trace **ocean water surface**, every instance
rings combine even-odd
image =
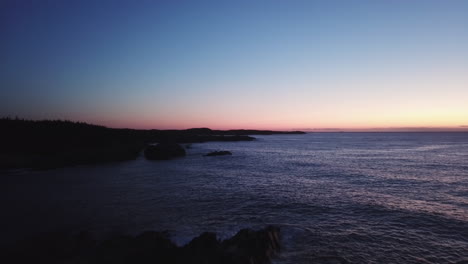
[[[0,220],[2,243],[9,243],[33,233],[90,231],[96,234],[125,233],[137,233],[147,230],[169,230],[173,240],[182,245],[205,231],[215,231],[222,238],[229,237],[242,228],[261,228],[269,224],[281,226],[283,251],[274,263],[311,263],[314,258],[322,256],[340,256],[352,263],[455,263],[468,259],[468,133],[310,133],[305,135],[256,136],[257,140],[252,142],[212,142],[190,145],[187,157],[168,161],[148,161],[141,157],[134,161],[40,171],[19,170],[3,173],[0,199],[3,215]],[[215,150],[230,150],[233,156],[206,157],[202,155]]]

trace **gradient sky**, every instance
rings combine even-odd
[[[294,1],[279,0],[263,1],[93,1],[2,0],[0,4],[0,115],[36,119],[55,118],[76,120],[116,127],[149,128],[188,128],[192,127],[282,129],[437,127],[461,128],[468,125],[468,1],[444,0]]]

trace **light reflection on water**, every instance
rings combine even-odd
[[[309,263],[314,256],[331,255],[341,256],[354,263],[455,263],[468,257],[468,134],[455,133],[316,133],[303,135],[259,136],[257,141],[192,144],[186,158],[161,162],[150,162],[141,158],[136,161],[35,172],[15,172],[3,177],[1,204],[9,216],[2,219],[1,226],[6,240],[18,237],[21,233],[56,230],[90,230],[96,233],[117,232],[139,232],[150,229],[171,231],[174,240],[181,244],[204,231],[215,231],[225,238],[245,227],[262,227],[267,224],[281,224],[285,248],[277,263]],[[233,156],[205,157],[201,155],[213,150],[228,150],[233,152]]]

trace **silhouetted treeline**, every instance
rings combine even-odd
[[[2,131],[0,157],[0,167],[7,168],[29,167],[36,168],[45,168],[58,167],[79,164],[93,163],[109,161],[121,161],[135,158],[143,147],[149,138],[140,131],[125,129],[112,129],[100,126],[77,122],[54,120],[37,121],[3,118],[0,122],[0,131]]]
[[[34,121],[15,118],[0,118],[0,125],[1,136],[0,141],[0,168],[19,168],[23,167],[36,168],[49,168],[81,164],[86,164],[110,161],[120,161],[134,159],[147,144],[158,142],[197,143],[209,141],[247,141],[255,139],[247,135],[261,134],[266,135],[278,133],[282,134],[287,132],[283,132],[248,130],[232,130],[224,131],[201,128],[182,130],[153,130],[117,129],[77,122],[58,120],[50,120]]]

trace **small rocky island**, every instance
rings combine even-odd
[[[170,142],[165,142],[155,145],[151,145],[147,146],[144,152],[146,159],[151,160],[167,160],[179,157],[182,157],[186,155],[186,152],[184,148],[178,144],[173,142],[169,143]]]

